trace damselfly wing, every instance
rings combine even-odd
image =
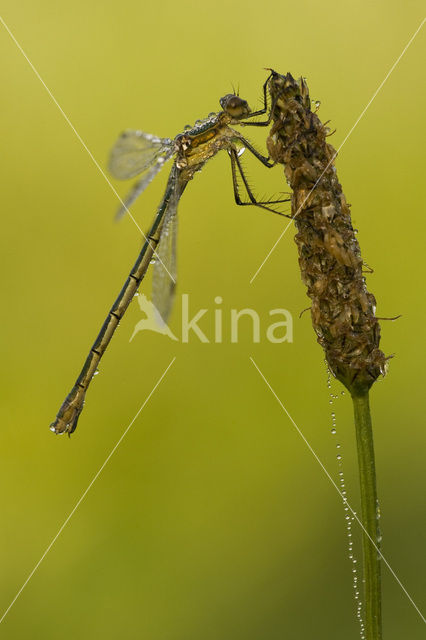
[[[118,139],[111,152],[109,166],[109,171],[115,178],[125,180],[143,174],[141,179],[137,182],[125,200],[116,217],[121,218],[137,198],[146,188],[168,160],[176,151],[174,143],[171,139],[158,137],[138,130],[126,130]],[[152,301],[157,311],[156,318],[159,325],[166,324],[171,311],[177,279],[176,258],[177,210],[180,196],[177,179],[176,180],[163,222],[159,245],[155,253],[152,288]]]
[[[146,188],[165,164],[173,155],[175,151],[173,141],[168,138],[160,138],[151,134],[129,129],[123,132],[112,149],[109,162],[109,170],[112,176],[120,180],[126,180],[141,174],[145,175],[137,182],[118,211],[116,216],[117,220],[122,217],[137,198]]]

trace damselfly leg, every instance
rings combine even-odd
[[[235,203],[240,206],[256,206],[267,210],[276,214],[290,218],[292,217],[273,208],[269,205],[289,202],[290,198],[263,201],[257,200],[253,193],[246,177],[237,152],[235,148],[233,148],[229,151],[230,155],[232,175]],[[241,200],[238,180],[238,174],[239,174],[246,190],[250,201],[249,202]]]
[[[275,104],[275,99],[272,103],[270,108],[268,108],[268,85],[269,81],[273,75],[272,71],[265,82],[263,86],[263,108],[251,113],[244,118],[246,119],[238,123],[243,126],[256,126],[260,127],[265,126],[269,126],[272,119],[272,116]],[[268,113],[268,117],[266,121],[249,122],[246,120]]]

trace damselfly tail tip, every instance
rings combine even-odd
[[[57,418],[49,427],[50,428],[48,429],[56,435],[61,435],[68,432],[69,436],[72,431],[71,432],[70,425],[66,424],[61,420]]]
[[[62,435],[62,434],[67,432],[67,426],[66,424],[64,428],[60,423],[61,421],[57,419],[49,426],[49,430],[57,435]]]
[[[76,428],[77,424],[78,416],[71,422],[66,423],[63,419],[58,418],[49,426],[49,430],[58,435],[62,435],[66,433],[70,436]]]
[[[78,420],[84,405],[84,399],[86,390],[80,386],[76,386],[66,398],[59,411],[54,422],[49,427],[51,431],[58,435],[59,434],[68,433],[69,436],[74,432],[77,426]]]

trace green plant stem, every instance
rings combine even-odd
[[[380,545],[380,538],[378,517],[379,513],[378,506],[373,438],[368,389],[365,393],[352,395],[356,431],[362,512],[362,522],[365,530],[363,534],[363,558],[364,594],[363,598],[364,610],[365,636],[367,640],[382,640],[381,593],[381,575],[380,556],[377,549]],[[376,547],[371,542],[375,543]]]

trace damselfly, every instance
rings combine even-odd
[[[239,155],[246,149],[268,168],[275,165],[262,155],[237,131],[230,126],[238,124],[259,126],[270,123],[270,113],[267,122],[249,122],[248,119],[267,113],[267,88],[268,78],[263,87],[264,104],[262,109],[252,112],[245,100],[234,94],[229,94],[220,99],[222,111],[210,114],[206,119],[197,121],[193,127],[189,127],[173,139],[161,138],[140,131],[130,130],[124,132],[117,141],[111,153],[109,169],[113,176],[119,179],[129,179],[142,173],[142,178],[137,182],[118,214],[122,215],[143,191],[168,160],[175,156],[163,198],[142,248],[89,353],[80,374],[50,427],[57,434],[66,433],[71,434],[76,428],[79,416],[83,408],[86,391],[97,369],[100,360],[129,304],[136,293],[154,255],[153,300],[163,322],[167,321],[171,308],[176,281],[176,232],[178,203],[189,181],[218,151],[225,149],[230,155],[235,202],[239,205],[254,205],[284,215],[272,206],[289,200],[285,199],[257,201],[244,174]],[[248,202],[240,197],[239,186],[240,178],[248,196]]]

